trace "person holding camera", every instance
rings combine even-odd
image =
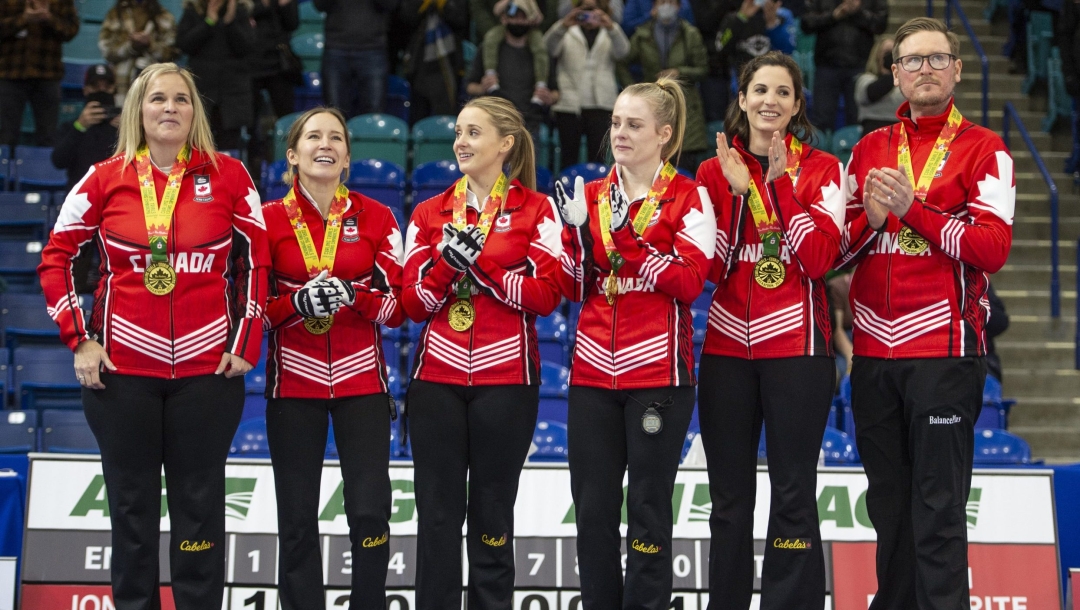
[[[115,72],[105,63],[89,67],[84,78],[83,94],[87,102],[76,121],[61,126],[51,157],[52,164],[57,168],[66,170],[68,181],[66,188],[70,191],[87,172],[91,166],[112,156],[117,142],[120,110],[115,103],[115,95],[117,87]]]
[[[855,82],[855,98],[858,105],[858,118],[864,135],[876,129],[897,123],[896,112],[904,100],[903,94],[899,87],[895,86],[892,72],[894,40],[892,36],[888,35],[878,39],[871,51],[866,66],[866,72],[858,77]]]
[[[603,163],[605,159],[604,140],[610,121],[610,114],[618,93],[616,78],[616,62],[626,56],[629,51],[629,40],[608,13],[609,7],[608,0],[581,0],[564,18],[552,26],[543,37],[548,53],[557,60],[556,80],[560,94],[559,101],[552,107],[561,142],[561,168],[578,163],[579,146],[582,135],[586,137],[588,162]]]

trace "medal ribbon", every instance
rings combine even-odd
[[[494,218],[500,211],[509,188],[509,180],[504,173],[500,173],[487,199],[484,203],[478,219],[477,225],[485,237],[489,234]],[[452,203],[453,208],[452,225],[460,231],[467,226],[467,176],[462,176],[455,185]],[[457,299],[469,299],[471,295],[471,282],[467,277],[459,281],[456,290]]]
[[[312,236],[296,198],[295,187],[290,189],[282,202],[297,239],[309,278],[316,277],[322,270],[332,271],[337,252],[342,223],[342,217],[348,201],[348,188],[342,184],[337,189],[328,213],[326,230],[324,234],[321,255],[316,251]]]
[[[604,248],[612,268],[612,275],[616,274],[624,261],[612,239],[610,230],[612,214],[610,202],[610,186],[617,170],[613,167],[601,187],[598,202],[601,235]],[[651,186],[632,222],[634,229],[639,236],[643,234],[659,203],[660,198],[666,190],[676,175],[677,171],[669,162],[665,163],[658,176]]]
[[[933,149],[922,169],[917,184],[914,177],[908,137],[905,126],[901,125],[901,138],[898,151],[898,164],[903,167],[911,184],[915,186],[914,195],[915,199],[924,202],[937,169],[942,161],[951,143],[956,136],[963,118],[960,112],[954,105],[951,110],[946,124],[940,132]]]
[[[763,245],[762,256],[779,257],[779,249],[781,233],[781,228],[775,211],[770,215],[766,210],[759,189],[751,176],[748,186],[748,204],[755,222],[755,227]],[[801,158],[802,145],[798,138],[792,136],[789,146],[786,171],[793,183],[796,179]]]
[[[168,177],[163,196],[159,204],[152,174],[150,156],[147,146],[143,146],[136,152],[135,161],[150,249],[153,262],[167,262],[167,240],[182,180],[191,153],[186,145],[177,156]]]

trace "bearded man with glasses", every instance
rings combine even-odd
[[[841,240],[839,267],[855,267],[849,297],[854,315],[852,396],[857,442],[869,483],[865,504],[877,535],[877,591],[870,610],[958,610],[970,608],[967,568],[966,502],[970,491],[975,422],[980,412],[985,374],[988,273],[997,272],[1005,262],[1011,245],[1015,195],[1013,160],[998,135],[963,118],[952,97],[962,71],[958,38],[936,19],[916,17],[898,28],[895,37],[893,75],[906,100],[896,112],[900,123],[870,132],[854,147],[846,180],[847,217]]]

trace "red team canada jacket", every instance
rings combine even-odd
[[[605,180],[596,180],[585,185],[588,227],[565,229],[561,279],[564,292],[571,300],[582,301],[570,379],[572,385],[617,389],[695,385],[690,303],[701,293],[713,257],[716,225],[712,204],[705,189],[683,175],[676,175],[660,198],[659,205],[642,236],[636,235],[631,223],[644,199],[631,203],[627,226],[611,235],[625,261],[617,274],[619,289],[614,305],[608,305],[603,286],[611,268],[603,244],[599,226],[598,195]]]
[[[994,133],[964,119],[933,179],[925,202],[915,201],[902,220],[891,214],[879,233],[869,227],[862,205],[863,189],[868,171],[874,168],[897,168],[900,129],[907,129],[911,149],[913,172],[917,180],[952,107],[939,116],[919,118],[918,125],[910,119],[907,102],[897,110],[901,123],[870,132],[855,146],[848,169],[847,192],[847,222],[841,240],[841,265],[856,265],[849,296],[854,318],[854,354],[880,358],[931,358],[985,355],[984,327],[988,319],[987,276],[1003,267],[1010,248],[1015,199],[1013,162],[1001,139]],[[929,247],[917,254],[909,254],[898,243],[899,234],[905,225],[929,242]]]
[[[561,301],[557,277],[561,246],[562,220],[549,199],[512,181],[500,214],[496,216],[479,258],[469,272],[474,282],[472,301],[475,308],[475,322],[467,331],[457,332],[448,325],[448,305],[454,302],[456,282],[464,276],[446,262],[438,248],[442,241],[443,225],[452,221],[454,187],[418,205],[413,213],[407,230],[402,305],[413,322],[427,321],[418,346],[412,377],[424,381],[461,385],[539,384],[540,361],[535,328],[535,317],[549,315]],[[480,213],[469,205],[466,222],[476,224]]]
[[[767,212],[775,211],[782,230],[780,257],[786,268],[786,277],[780,286],[770,289],[758,285],[754,278],[754,267],[762,255],[762,244],[745,196],[734,196],[716,158],[705,161],[698,170],[697,180],[707,187],[715,208],[717,222],[716,253],[709,279],[717,285],[713,296],[703,353],[749,359],[831,355],[831,326],[823,277],[831,268],[837,255],[844,212],[842,166],[835,157],[803,143],[795,180],[785,174],[767,185],[763,181],[765,169],[737,137],[733,141],[760,192]],[[791,136],[787,135],[786,145],[790,146]]]
[[[291,295],[310,279],[296,237],[284,206],[279,199],[263,205],[272,262],[272,295],[267,306],[266,325],[270,331],[267,367],[267,397],[331,398],[388,392],[387,379],[379,325],[399,326],[405,317],[398,301],[401,284],[402,238],[391,210],[383,204],[351,191],[343,214],[337,254],[330,275],[351,283],[356,293],[354,305],[340,308],[329,332],[319,336],[308,332],[292,306]],[[321,255],[326,224],[316,206],[294,185],[298,205],[303,214],[317,251]]]
[[[253,364],[259,360],[263,307],[266,300],[268,251],[260,198],[241,162],[219,154],[216,169],[205,154],[194,150],[182,181],[167,242],[169,260],[177,275],[176,288],[168,295],[154,296],[143,284],[143,273],[151,257],[134,162],[124,168],[122,155],[95,164],[67,196],[38,269],[50,314],[60,327],[61,339],[74,350],[82,340],[96,336],[121,374],[174,378],[214,373],[226,350]],[[72,283],[72,263],[82,245],[97,237],[101,260],[101,276],[89,325],[83,318]],[[159,202],[168,176],[154,167],[153,175]]]

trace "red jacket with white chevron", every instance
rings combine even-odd
[[[444,225],[452,220],[454,186],[417,206],[409,223],[406,240],[402,304],[412,322],[427,322],[418,347],[411,377],[425,381],[458,385],[540,384],[540,363],[534,317],[549,315],[561,301],[557,277],[561,247],[562,221],[549,198],[512,181],[500,214],[496,217],[477,262],[468,270],[473,282],[472,301],[475,308],[475,323],[462,333],[449,327],[448,308],[456,299],[455,284],[464,276],[443,260],[440,249]],[[479,213],[471,204],[467,210],[467,223],[476,224]]]
[[[1011,244],[1015,196],[1013,161],[999,136],[964,119],[939,168],[924,202],[916,200],[901,220],[891,213],[880,231],[871,229],[862,206],[863,187],[869,169],[897,166],[900,128],[908,130],[914,175],[918,178],[952,106],[941,115],[911,121],[907,102],[897,110],[901,123],[870,132],[853,149],[846,186],[847,222],[841,238],[840,265],[855,266],[849,297],[854,317],[854,354],[861,356],[893,359],[982,356],[986,348],[984,328],[989,316],[987,273],[997,272],[1006,261]],[[919,254],[909,254],[899,246],[898,235],[906,225],[930,244]]]
[[[578,323],[570,380],[571,385],[616,389],[695,385],[692,318],[689,305],[700,294],[713,258],[716,226],[712,204],[705,189],[683,175],[676,175],[664,193],[643,235],[638,236],[629,221],[623,229],[612,233],[612,240],[626,261],[617,273],[619,292],[613,305],[608,305],[603,285],[611,270],[599,228],[598,196],[605,180],[594,180],[585,186],[589,220],[587,227],[565,229],[561,279],[564,293],[574,301],[583,301]],[[645,198],[632,202],[629,212],[632,221]]]
[[[716,254],[709,279],[715,283],[703,353],[750,359],[832,355],[831,326],[823,277],[831,268],[837,255],[844,214],[842,166],[834,156],[803,143],[795,181],[786,174],[766,185],[763,180],[765,169],[736,136],[733,140],[761,194],[767,212],[775,212],[781,227],[780,257],[786,268],[786,277],[780,286],[770,289],[758,285],[754,278],[754,267],[762,255],[762,244],[745,196],[734,196],[716,158],[705,161],[698,170],[697,180],[708,188],[717,216]]]
[[[96,336],[121,374],[168,378],[213,374],[226,350],[254,364],[259,358],[263,309],[267,295],[267,243],[260,198],[241,162],[219,154],[216,168],[202,152],[194,150],[182,182],[167,241],[169,259],[178,276],[175,290],[157,297],[145,288],[142,275],[151,257],[134,162],[123,168],[123,156],[116,156],[94,165],[66,197],[38,270],[51,315],[60,327],[61,338],[73,351],[82,340]],[[101,275],[89,324],[84,320],[75,295],[71,268],[81,246],[96,238],[101,258]],[[160,202],[168,175],[153,167],[153,177]],[[196,198],[195,176],[200,176],[199,194]]]
[[[380,323],[395,328],[405,319],[399,301],[401,282],[402,237],[391,209],[375,200],[351,191],[343,214],[337,254],[330,275],[351,283],[357,296],[353,305],[339,310],[329,331],[321,335],[313,335],[305,329],[302,318],[293,307],[290,296],[310,279],[287,212],[279,199],[263,205],[271,256],[271,296],[266,309],[266,327],[270,330],[267,363],[267,398],[330,398],[388,392],[384,353],[382,349]],[[303,213],[317,251],[321,254],[326,226],[319,210],[297,186],[297,205]]]

